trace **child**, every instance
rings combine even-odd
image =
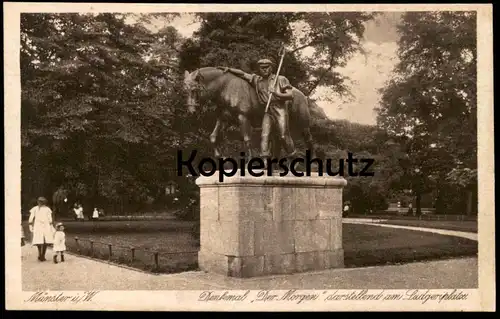
[[[56,231],[54,235],[54,241],[53,248],[54,254],[53,259],[54,263],[58,263],[57,259],[57,255],[60,254],[61,260],[61,262],[64,262],[64,252],[66,249],[65,242],[65,238],[64,227],[62,223],[57,223],[56,226]]]
[[[97,208],[94,208],[94,210],[92,216],[92,220],[98,220],[99,218],[99,212]]]
[[[77,222],[79,220],[79,216],[78,205],[76,202],[73,207],[73,211],[75,215],[74,217]]]

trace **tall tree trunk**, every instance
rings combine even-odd
[[[444,200],[443,196],[444,196],[443,192],[439,189],[437,194],[435,202],[434,207],[436,211],[444,211],[443,198]]]
[[[416,193],[416,215],[419,216],[421,215],[421,200],[422,198],[420,190],[417,190]]]
[[[473,193],[471,189],[469,189],[465,192],[467,192],[467,198],[466,211],[466,215],[471,215],[472,211],[472,207]]]
[[[99,189],[99,185],[100,171],[99,164],[95,164],[97,165],[95,168],[95,173],[93,182],[92,199],[92,213],[94,208],[100,208],[101,202],[100,204]]]

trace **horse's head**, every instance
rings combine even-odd
[[[199,72],[197,71],[190,73],[187,71],[185,71],[184,78],[184,89],[187,94],[187,98],[186,102],[188,109],[189,113],[193,113],[196,111],[196,107],[199,106],[200,85],[199,80]]]
[[[220,93],[222,88],[224,88],[225,84],[227,78],[223,77],[226,73],[217,68],[211,67],[206,67],[197,70],[191,73],[185,70],[184,77],[184,89],[187,93],[187,99],[186,103],[188,107],[188,111],[192,113],[195,112],[200,103],[200,98],[207,99],[211,99],[216,96],[217,93]]]

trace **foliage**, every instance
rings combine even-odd
[[[186,112],[181,77],[183,71],[203,66],[231,66],[250,72],[255,69],[255,61],[264,56],[278,61],[277,51],[283,43],[288,49],[282,72],[294,85],[311,97],[318,86],[327,87],[340,96],[349,95],[348,78],[337,72],[355,52],[363,52],[360,41],[364,33],[364,23],[373,18],[375,14],[358,12],[316,13],[264,13],[195,13],[201,25],[192,38],[184,39],[174,27],[164,26],[176,16],[169,13],[147,14],[125,14],[27,13],[21,15],[21,74],[22,96],[21,123],[23,204],[41,195],[53,200],[53,204],[61,204],[64,199],[84,201],[84,208],[109,205],[111,210],[138,210],[154,200],[161,208],[168,199],[164,194],[165,181],[175,181],[180,192],[180,202],[192,208],[200,204],[189,200],[196,197],[197,187],[191,178],[177,177],[175,151],[197,149],[199,158],[213,153],[207,137],[215,122],[210,113],[212,105],[205,105],[201,112],[191,115]],[[475,14],[466,12],[420,12],[403,14],[399,55],[400,61],[394,71],[394,77],[383,90],[377,127],[329,119],[311,98],[310,105],[313,116],[312,133],[325,158],[341,159],[350,151],[357,157],[374,158],[374,178],[350,178],[343,199],[351,201],[354,211],[383,209],[396,192],[410,188],[419,193],[440,191],[442,206],[451,209],[459,204],[446,202],[446,192],[459,195],[462,188],[472,190],[477,186]],[[241,138],[236,127],[228,127],[223,139],[236,141],[227,145],[230,154],[237,152]],[[183,217],[191,219],[193,210],[188,210]],[[306,50],[312,52],[312,56],[301,54]],[[153,31],[152,24],[161,26]]]
[[[473,169],[467,168],[459,169],[455,168],[450,171],[446,177],[447,181],[454,185],[456,185],[462,187],[468,187],[472,184],[476,183],[477,179],[477,169]]]
[[[476,12],[451,12],[441,11],[439,12],[409,12],[404,14],[399,29],[401,36],[399,43],[399,62],[394,71],[394,76],[383,90],[378,119],[379,126],[392,135],[399,137],[409,155],[405,168],[406,176],[417,195],[442,187],[446,183],[458,178],[459,173],[452,172],[473,172],[477,166],[477,139],[476,62],[477,58],[476,45]],[[475,183],[473,174],[467,174],[467,183]]]
[[[201,26],[192,39],[184,44],[180,56],[182,68],[193,70],[201,66],[216,66],[221,65],[238,68],[248,72],[255,70],[255,64],[259,58],[268,57],[279,62],[278,52],[282,44],[288,48],[288,53],[285,57],[281,74],[286,76],[292,84],[300,89],[307,95],[311,95],[317,86],[321,85],[332,87],[334,91],[342,95],[349,92],[343,75],[335,71],[334,68],[343,66],[353,53],[362,50],[359,42],[363,35],[364,29],[363,23],[373,18],[373,14],[358,12],[315,13],[268,12],[264,13],[197,13],[197,17],[201,22]],[[306,48],[312,48],[314,53],[310,59],[299,54]],[[303,32],[293,32],[294,27],[300,28]]]
[[[22,84],[22,134],[24,178],[23,184],[31,183],[29,177],[38,173],[42,167],[50,177],[52,187],[63,186],[71,191],[74,198],[100,197],[113,201],[132,202],[144,202],[150,194],[155,196],[170,173],[163,168],[174,167],[174,150],[192,136],[183,136],[178,124],[180,119],[190,122],[177,93],[182,92],[181,82],[176,73],[176,49],[182,39],[175,29],[167,28],[154,35],[141,24],[126,24],[124,16],[109,14],[23,14],[21,20],[22,45],[21,54]]]

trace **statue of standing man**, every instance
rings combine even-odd
[[[273,62],[268,59],[262,59],[257,62],[259,69],[259,74],[250,74],[238,69],[221,67],[226,72],[230,72],[248,81],[256,90],[259,101],[265,108],[270,94],[272,94],[269,110],[264,115],[262,124],[261,145],[261,157],[265,159],[271,156],[269,144],[270,135],[273,127],[273,121],[278,131],[279,139],[286,152],[288,157],[292,157],[297,152],[290,134],[289,121],[289,108],[293,99],[292,88],[289,81],[286,77],[279,75],[276,83],[276,87],[273,87],[277,75],[272,73]]]

